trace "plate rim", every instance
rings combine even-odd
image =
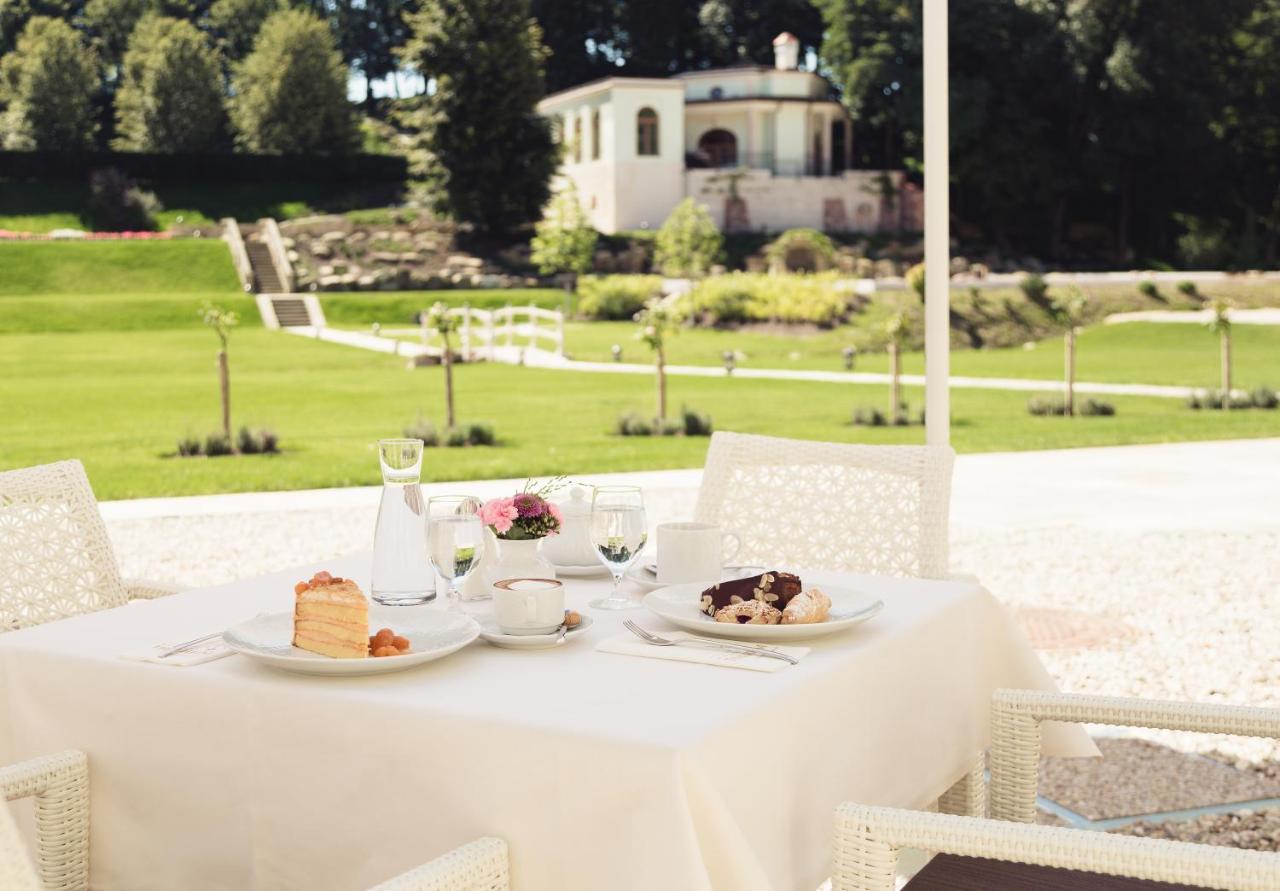
[[[842,632],[866,622],[880,614],[886,606],[884,599],[839,585],[826,586],[844,593],[852,593],[865,598],[867,604],[859,609],[856,615],[830,622],[790,625],[747,625],[697,621],[689,617],[672,617],[654,608],[654,604],[660,601],[659,594],[673,588],[693,588],[697,583],[684,583],[680,585],[669,585],[647,592],[642,600],[642,604],[651,614],[686,630],[722,637],[747,639],[754,637],[760,640],[775,640],[816,638]]]
[[[475,618],[464,613],[441,613],[465,620],[460,641],[442,649],[411,652],[395,658],[333,659],[317,656],[299,656],[292,653],[269,653],[236,641],[233,636],[237,629],[252,622],[284,618],[292,620],[292,613],[282,611],[257,615],[228,627],[221,636],[222,642],[234,652],[262,664],[291,673],[318,676],[356,676],[388,673],[426,664],[447,657],[471,644],[479,637],[480,627]]]

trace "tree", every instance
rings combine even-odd
[[[591,225],[579,201],[576,189],[571,184],[553,197],[542,220],[536,226],[531,245],[532,250],[531,259],[543,274],[568,273],[575,277],[591,270],[599,234]]]
[[[87,0],[80,21],[103,65],[112,72],[113,77],[118,75],[133,32],[140,21],[149,14],[185,19],[194,19],[196,8],[193,0]]]
[[[207,20],[211,33],[224,60],[230,63],[239,62],[249,55],[253,48],[254,42],[262,26],[270,16],[286,7],[285,0],[216,0],[210,7]]]
[[[1073,285],[1065,298],[1054,298],[1051,304],[1051,312],[1055,319],[1064,326],[1064,375],[1065,379],[1064,414],[1069,417],[1075,415],[1074,389],[1076,372],[1076,339],[1078,328],[1083,322],[1087,299],[1081,290]]]
[[[117,149],[156,152],[197,152],[211,149],[222,132],[224,121],[220,67],[215,54],[207,45],[203,35],[188,21],[147,15],[132,34],[122,68],[123,76],[115,101],[117,138],[112,142]]]
[[[75,31],[65,21],[44,17],[35,17],[30,20],[18,40],[16,49],[0,60],[0,103],[6,106],[0,121],[0,134],[5,148],[23,150],[73,150],[86,148],[91,144],[95,128],[91,98],[99,82],[94,54],[83,45]]]
[[[884,330],[890,363],[890,408],[888,416],[888,423],[894,425],[905,422],[902,406],[900,381],[901,373],[901,351],[906,341],[908,333],[907,314],[899,308],[886,320]]]
[[[230,115],[239,145],[249,152],[344,154],[357,145],[357,129],[346,95],[348,73],[326,23],[309,12],[292,9],[273,13],[262,26],[250,54],[234,68]]]
[[[1219,335],[1220,343],[1220,365],[1222,392],[1222,409],[1231,408],[1232,378],[1232,357],[1231,344],[1232,324],[1230,318],[1231,302],[1224,297],[1215,297],[1210,304],[1212,318],[1208,326],[1211,331]]]
[[[225,309],[210,302],[205,302],[201,312],[203,323],[214,331],[220,342],[220,349],[218,355],[218,365],[221,400],[223,435],[228,446],[233,446],[231,430],[230,385],[228,354],[228,347],[230,332],[240,321],[236,312]]]
[[[655,244],[655,266],[666,275],[695,277],[705,275],[720,258],[723,242],[723,237],[706,207],[690,197],[680,202],[664,222],[657,234]]]
[[[635,320],[642,328],[636,336],[654,351],[658,394],[658,408],[657,419],[660,425],[666,418],[667,409],[666,360],[665,345],[667,337],[675,333],[681,320],[675,305],[669,301],[659,298],[648,301],[641,311],[635,315]]]
[[[80,0],[4,0],[0,5],[0,58],[15,49],[18,38],[30,20],[35,17],[40,16],[69,20],[80,4]]]
[[[447,305],[442,302],[436,302],[430,308],[424,321],[425,326],[434,330],[440,335],[442,343],[442,363],[444,374],[446,405],[446,427],[452,431],[456,424],[452,369],[453,359],[451,337],[460,327],[461,319],[459,315],[449,313]]]
[[[483,232],[502,236],[539,218],[549,196],[549,182],[558,160],[548,121],[535,110],[543,91],[543,67],[546,55],[538,25],[530,18],[528,0],[441,0],[426,4],[409,19],[413,36],[400,55],[403,63],[434,83],[434,90],[418,100],[418,105],[404,120],[414,131],[415,169],[436,211],[472,225]]]
[[[617,0],[576,0],[572,3],[561,0],[531,0],[531,13],[540,26],[549,55],[546,65],[546,89],[555,92],[617,72],[617,66],[608,58],[618,6]]]

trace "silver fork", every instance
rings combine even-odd
[[[222,636],[223,631],[216,631],[190,640],[174,646],[161,652],[156,658],[167,658],[195,647],[206,642]]]
[[[798,660],[784,653],[765,647],[750,646],[722,641],[713,641],[700,638],[686,638],[674,640],[655,634],[643,628],[631,620],[624,620],[624,627],[649,644],[656,646],[691,646],[725,650],[746,654],[764,656],[781,660],[793,665],[798,664]]]

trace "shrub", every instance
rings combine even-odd
[[[705,205],[691,197],[683,200],[671,213],[659,229],[655,241],[655,263],[665,275],[693,277],[705,275],[722,256],[723,236],[712,219]]]
[[[416,422],[406,427],[403,431],[405,438],[422,440],[425,447],[434,447],[440,445],[440,435],[432,422],[425,420],[420,416]]]
[[[848,296],[837,289],[837,278],[834,273],[781,275],[736,272],[700,280],[681,300],[686,314],[703,324],[733,324],[752,321],[805,322],[829,326],[841,321],[848,313],[850,304]]]
[[[496,444],[496,435],[491,425],[478,423],[460,425],[450,430],[447,445],[454,446],[462,445],[471,446],[492,446]],[[457,441],[459,432],[461,436],[461,442]]]
[[[830,238],[818,230],[810,228],[787,229],[765,249],[765,254],[773,268],[781,270],[788,269],[787,259],[796,252],[806,252],[812,257],[815,272],[831,268],[835,261],[835,248]]]
[[[192,436],[187,436],[180,439],[177,444],[177,455],[184,457],[198,456],[202,454],[202,446],[200,440]]]
[[[1137,288],[1138,292],[1143,296],[1149,299],[1158,300],[1162,300],[1162,297],[1157,286],[1154,282],[1147,280],[1143,280],[1138,283]]]
[[[209,457],[223,456],[233,454],[233,448],[231,440],[223,434],[212,434],[205,438],[204,449],[204,453]]]
[[[1258,406],[1256,400],[1260,394],[1256,391],[1252,394],[1236,394],[1228,396],[1222,389],[1198,391],[1189,396],[1186,405],[1193,410],[1205,409],[1210,410],[1218,410],[1227,407],[1231,409],[1246,409],[1255,407],[1270,408],[1275,406],[1264,405]],[[1262,402],[1266,402],[1266,396],[1262,395]]]
[[[907,284],[910,288],[922,300],[924,299],[926,283],[925,278],[925,267],[924,263],[918,263],[909,268],[904,276]]]
[[[155,216],[163,208],[154,194],[139,188],[133,180],[116,168],[104,168],[91,172],[90,177],[90,194],[88,214],[95,228],[104,231],[149,231],[157,228]]]
[[[686,407],[682,408],[683,433],[687,436],[710,436],[714,430],[711,415],[699,413]]]
[[[875,407],[860,407],[855,408],[852,419],[852,423],[857,426],[868,426],[875,427],[886,426],[887,422],[887,417],[884,412]]]
[[[1027,402],[1027,410],[1031,415],[1040,416],[1066,416],[1066,404],[1062,398],[1054,397],[1049,398],[1033,397]],[[1114,407],[1111,403],[1089,398],[1082,401],[1076,400],[1076,415],[1081,416],[1114,416],[1116,412]]]
[[[649,300],[661,297],[662,277],[654,275],[611,275],[607,276],[583,276],[578,283],[578,311],[589,318],[605,320],[631,320]]]
[[[1040,273],[1029,273],[1023,277],[1019,284],[1020,289],[1029,302],[1040,305],[1045,305],[1048,288],[1048,284]]]
[[[1280,403],[1280,397],[1275,390],[1267,387],[1258,387],[1251,394],[1251,400],[1254,407],[1268,410],[1277,408]]]
[[[619,416],[616,428],[617,434],[621,436],[637,436],[641,437],[656,436],[672,436],[686,431],[684,422],[669,419],[661,420],[644,418],[633,411]],[[710,420],[706,418],[708,425]]]
[[[468,437],[466,427],[454,427],[446,431],[444,443],[446,447],[463,447],[468,445]]]
[[[1200,296],[1195,282],[1185,280],[1178,283],[1177,290],[1182,294],[1191,298],[1199,298]]]
[[[272,454],[279,452],[277,435],[272,431],[265,429],[255,432],[246,427],[241,427],[237,437],[237,444],[239,451],[243,454]]]

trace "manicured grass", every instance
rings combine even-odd
[[[101,498],[372,484],[378,480],[374,440],[397,434],[420,414],[438,420],[444,412],[440,368],[409,369],[392,357],[252,328],[234,333],[231,351],[234,421],[278,430],[285,454],[212,459],[165,458],[183,434],[205,435],[217,425],[216,340],[201,330],[5,335],[0,353],[0,399],[10,420],[0,441],[0,470],[75,456],[84,460]],[[503,443],[497,448],[431,450],[424,466],[428,479],[457,479],[699,466],[705,455],[706,439],[616,437],[609,432],[621,412],[652,410],[652,377],[559,372],[480,364],[456,369],[460,419],[491,422]],[[958,390],[954,394],[954,443],[963,452],[1280,435],[1280,412],[1191,412],[1175,400],[1119,398],[1117,417],[1081,419],[1031,418],[1024,410],[1025,394]],[[883,405],[887,397],[883,387],[777,381],[672,378],[670,402],[712,413],[718,429],[779,433],[804,438],[881,443],[922,441],[922,428],[859,428],[846,423],[855,404]],[[920,390],[908,388],[906,397],[916,409],[923,403]]]
[[[92,241],[20,242],[0,243],[0,300],[9,295],[46,295],[78,298],[87,295],[124,294],[170,294],[242,293],[225,243],[216,237],[140,243],[125,241]]]
[[[1077,379],[1097,382],[1140,383],[1211,387],[1219,386],[1219,338],[1200,324],[1128,323],[1085,328],[1077,342]],[[738,367],[837,370],[843,369],[842,348],[856,341],[856,330],[848,328],[792,335],[685,328],[669,340],[668,361],[673,364],[722,366],[725,351],[736,351]],[[1063,340],[1056,336],[1022,347],[986,350],[952,349],[951,373],[962,376],[1058,379],[1063,375]],[[1234,385],[1244,387],[1266,385],[1280,388],[1280,326],[1238,325],[1233,329]],[[652,362],[652,353],[635,338],[636,325],[624,322],[571,323],[566,329],[566,349],[574,359],[610,361],[612,344],[622,345],[624,361]],[[856,358],[857,371],[888,372],[888,361],[884,352],[862,352]],[[904,353],[903,370],[910,373],[924,373],[923,352]]]
[[[526,306],[532,303],[546,309],[565,309],[565,291],[552,288],[529,288],[525,289],[468,289],[386,292],[323,292],[318,295],[328,323],[336,325],[366,327],[376,322],[386,326],[411,325],[416,314],[438,301],[453,305],[467,304],[478,309],[493,310],[507,305]]]

